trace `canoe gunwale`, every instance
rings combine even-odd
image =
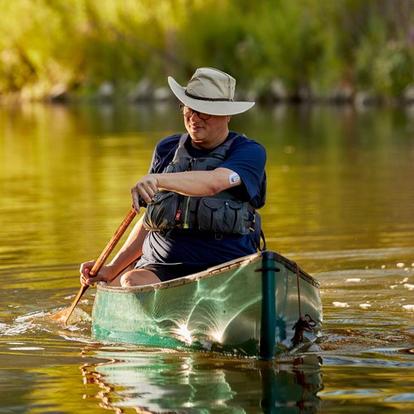
[[[288,269],[295,273],[298,271],[300,277],[317,288],[320,288],[320,283],[314,278],[303,270],[297,263],[293,261],[288,259],[280,254],[276,252],[274,252],[276,260],[276,262],[280,262],[284,264]]]
[[[127,287],[109,286],[104,282],[100,282],[97,286],[99,290],[123,293],[131,293],[148,292],[161,289],[176,287],[191,283],[200,279],[214,276],[230,269],[239,267],[243,264],[248,264],[261,256],[261,253],[257,253],[239,258],[232,261],[209,268],[200,272],[172,280],[149,285]]]
[[[109,286],[104,282],[100,282],[96,285],[98,290],[122,293],[139,293],[181,286],[187,284],[197,281],[197,280],[215,276],[225,271],[227,271],[233,268],[237,268],[244,264],[248,264],[252,262],[256,259],[262,256],[264,252],[259,252],[212,267],[200,272],[173,280],[150,285],[127,287]],[[321,287],[320,286],[319,282],[300,268],[297,264],[278,253],[272,252],[275,256],[276,262],[279,262],[283,264],[290,270],[296,274],[296,273],[303,279],[317,288]]]

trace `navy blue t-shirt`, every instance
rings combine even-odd
[[[257,250],[253,237],[249,235],[241,236],[235,235],[223,236],[219,238],[213,234],[191,230],[174,230],[164,234],[158,232],[150,231],[143,244],[143,253],[139,264],[182,264],[190,266],[202,266],[209,267],[253,253]],[[231,189],[238,198],[244,201],[249,201],[255,209],[262,207],[265,201],[266,183],[265,167],[266,157],[265,149],[258,143],[234,132],[230,132],[228,138],[236,136],[226,155],[226,160],[218,167],[227,168],[235,172],[240,176],[242,184]],[[159,141],[155,149],[149,173],[162,173],[165,168],[173,159],[181,134],[176,134]],[[209,151],[194,148],[187,139],[187,149],[192,157],[198,157],[205,156]]]

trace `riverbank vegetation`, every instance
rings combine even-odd
[[[259,0],[254,2],[246,0],[164,0],[157,2],[149,0],[70,0],[0,0],[2,11],[0,18],[0,97],[17,96],[22,99],[68,100],[73,99],[128,99],[132,101],[151,99],[167,99],[166,76],[173,75],[179,82],[185,82],[197,66],[215,66],[234,74],[238,79],[242,98],[257,99],[265,101],[320,101],[347,102],[414,101],[414,3],[410,0],[339,0],[331,1],[309,0]]]

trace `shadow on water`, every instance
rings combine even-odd
[[[298,413],[315,413],[319,411],[320,401],[317,394],[323,387],[320,367],[322,359],[314,354],[280,363],[262,363],[257,361],[228,359],[218,356],[212,357],[201,354],[154,352],[129,352],[125,350],[102,349],[86,350],[85,354],[100,358],[106,358],[106,362],[86,364],[81,368],[84,383],[88,384],[86,398],[95,398],[101,407],[120,413],[133,409],[141,413],[176,412],[210,412],[225,413],[229,412]]]

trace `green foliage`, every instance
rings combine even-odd
[[[145,78],[164,86],[166,74],[172,74],[184,82],[197,66],[215,66],[234,74],[243,88],[252,88],[260,94],[267,91],[272,80],[279,79],[292,95],[305,88],[322,97],[343,84],[355,89],[369,89],[385,96],[399,96],[412,81],[414,68],[414,47],[413,30],[414,4],[409,0],[339,0],[331,1],[309,0],[259,0],[255,2],[244,0],[166,0],[155,2],[148,0],[70,0],[0,0],[0,93],[19,92],[30,97],[43,97],[55,87],[60,85],[70,91],[93,92],[106,80],[120,90]]]

